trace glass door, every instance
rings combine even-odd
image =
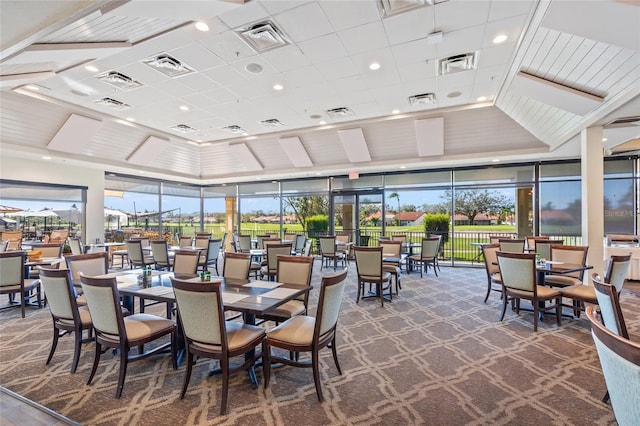
[[[349,235],[351,241],[357,245],[368,246],[373,246],[383,232],[384,224],[383,216],[384,216],[383,191],[355,191],[353,192],[345,192],[335,193],[332,195],[331,204],[332,211],[331,232],[337,235],[342,234]]]

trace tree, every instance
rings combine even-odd
[[[288,208],[292,210],[297,221],[302,227],[305,232],[307,231],[306,226],[307,218],[317,215],[326,215],[328,212],[328,198],[323,196],[305,196],[301,197],[287,197],[282,199],[285,206],[285,210]]]
[[[396,225],[399,225],[400,221],[399,215],[400,213],[400,197],[398,193],[396,192],[394,192],[390,194],[389,193],[388,198],[396,198],[397,200],[398,209],[397,210],[397,214],[395,219]]]
[[[498,214],[504,209],[513,209],[513,203],[503,194],[497,191],[490,192],[486,190],[457,190],[455,193],[455,213],[459,213],[465,215],[469,220],[471,225],[475,224],[475,219],[478,214]],[[446,200],[451,198],[451,193],[448,189],[441,197]]]

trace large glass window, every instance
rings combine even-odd
[[[555,164],[544,164],[540,166],[540,183],[539,187],[540,199],[540,234],[555,237],[575,237],[564,241],[568,243],[575,241],[581,234],[581,176],[580,163],[557,163]]]
[[[215,238],[222,238],[227,231],[232,228],[232,224],[236,221],[235,215],[237,203],[236,204],[237,189],[237,185],[222,185],[213,187],[203,187],[203,193],[204,197],[203,204],[203,223],[204,231],[210,233]],[[227,210],[227,199],[229,199],[233,209]]]
[[[624,158],[624,160],[606,161],[604,165],[604,233],[635,233],[635,213],[636,185],[634,184],[636,180],[633,175],[633,161]]]
[[[279,183],[274,181],[269,183],[247,184],[240,184],[239,189],[240,197],[239,201],[240,233],[254,237],[258,236],[271,235],[281,236],[281,212]]]
[[[200,230],[200,209],[201,191],[200,186],[163,182],[162,187],[162,226],[163,240],[178,242],[178,236],[194,236],[196,232]],[[153,225],[157,227],[154,221]]]
[[[82,237],[87,187],[13,181],[9,180],[0,180],[0,230],[22,230],[24,239],[31,239],[42,240],[54,230],[65,229],[69,231],[68,235]]]
[[[144,235],[154,239],[158,238],[158,218],[160,195],[160,181],[108,174],[105,178],[105,208],[111,211],[105,217],[106,240],[120,241],[126,239],[131,235]],[[118,221],[113,218],[125,213],[127,220]]]

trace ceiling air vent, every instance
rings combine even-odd
[[[416,8],[425,6],[427,4],[432,4],[435,0],[378,0],[378,8],[382,17],[384,18],[396,15]]]
[[[195,70],[173,57],[167,54],[162,54],[143,61],[145,64],[171,78],[174,78],[195,72]]]
[[[142,84],[132,79],[128,76],[124,74],[120,73],[116,71],[111,71],[99,75],[95,77],[110,85],[123,90],[129,90],[143,86]]]
[[[186,134],[196,133],[198,131],[197,130],[187,125],[183,124],[179,124],[170,128],[177,131]]]
[[[438,75],[443,75],[451,73],[469,70],[476,69],[477,63],[478,52],[476,52],[461,54],[437,60],[437,71]]]
[[[226,132],[234,134],[241,134],[246,133],[246,130],[241,127],[237,125],[232,125],[224,127],[223,127],[220,129]]]
[[[277,119],[267,119],[265,120],[259,121],[259,123],[267,127],[281,127],[285,125]]]
[[[354,115],[354,112],[348,108],[344,107],[339,107],[341,108],[336,108],[327,110],[325,111],[330,117],[335,118],[340,118],[349,117]]]
[[[252,47],[259,53],[260,53],[288,45],[290,42],[280,29],[271,21],[264,21],[242,28],[236,29],[240,36]]]
[[[96,104],[110,107],[119,110],[124,110],[130,108],[130,105],[124,103],[120,101],[107,97],[105,97],[95,102]]]
[[[432,104],[436,102],[436,98],[434,93],[427,93],[423,94],[416,95],[409,97],[409,99],[410,105],[415,106],[423,105],[428,104]]]

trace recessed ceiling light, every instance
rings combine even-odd
[[[493,39],[493,43],[496,44],[502,43],[507,40],[507,36],[503,34],[497,36]]]
[[[500,162],[500,159],[494,159],[491,161],[495,163]]]
[[[99,71],[98,68],[92,65],[88,65],[84,68],[88,71],[93,72],[97,72]]]
[[[485,96],[481,96],[477,98],[478,103],[479,102],[482,102],[487,100],[487,97]]]
[[[326,123],[326,121],[322,120],[320,121],[319,122],[320,125],[325,125]]]
[[[283,90],[283,85],[282,85],[278,83],[276,83],[275,85],[274,83],[273,89],[278,91]]]
[[[380,69],[381,65],[377,62],[373,62],[369,65],[369,69],[372,70],[376,70]]]
[[[145,174],[145,171],[139,170],[139,174]]]
[[[608,141],[608,138],[602,138],[602,142],[604,142]]]
[[[126,120],[131,122],[135,122],[135,118],[131,117],[127,117]]]
[[[195,25],[196,29],[203,32],[209,31],[209,27],[206,23],[202,22],[197,22]]]
[[[188,108],[190,107],[183,105],[178,108],[183,111],[187,111],[190,109]]]
[[[408,168],[404,165],[400,166],[400,169],[404,169]]]
[[[26,85],[25,87],[30,90],[37,91],[41,90],[40,89],[40,88],[34,85],[33,85],[29,84],[31,85]]]
[[[250,134],[246,132],[244,132],[243,131],[242,136],[247,136]]]
[[[401,111],[397,109],[393,109],[395,110],[392,110],[392,114],[399,114],[400,112]]]
[[[44,160],[51,160],[52,157],[48,156],[42,156],[41,158]]]

